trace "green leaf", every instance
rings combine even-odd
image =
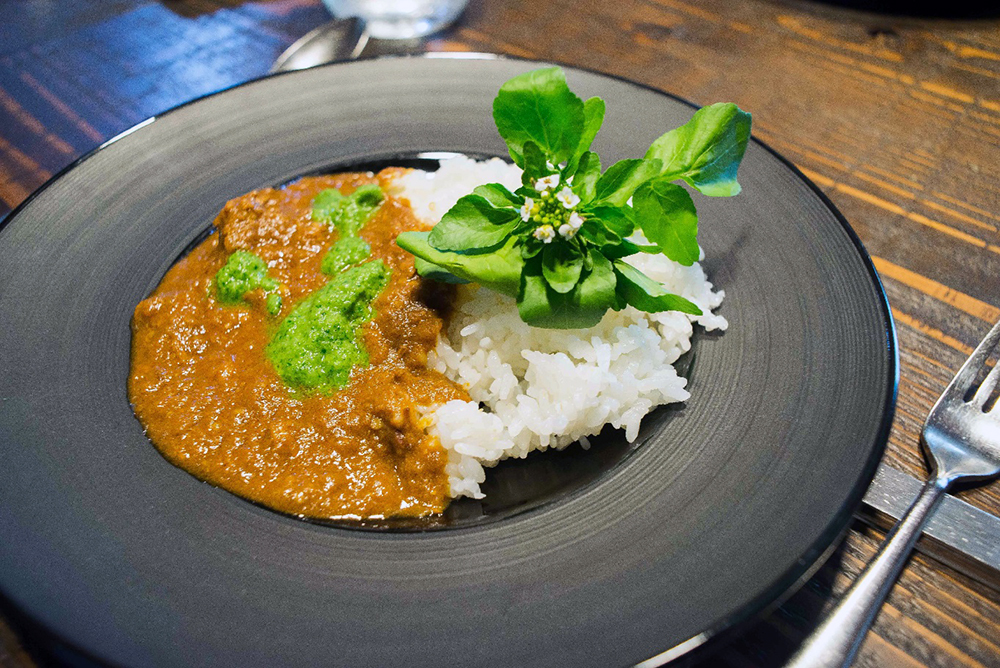
[[[742,188],[737,180],[737,171],[746,149],[751,130],[751,115],[741,110],[733,103],[718,103],[703,108],[697,111],[688,123],[663,135],[653,142],[646,154],[646,158],[658,158],[663,162],[662,175],[670,180],[682,179],[703,194],[710,196],[730,196],[738,194]]]
[[[434,248],[443,251],[485,251],[502,244],[520,222],[518,210],[511,208],[496,208],[485,198],[479,195],[466,195],[460,199],[442,218],[430,233],[429,242]]]
[[[583,134],[577,149],[576,154],[581,156],[584,152],[588,152],[603,122],[606,108],[604,100],[598,97],[594,97],[587,100],[584,104],[584,123]]]
[[[521,271],[524,264],[516,239],[511,237],[500,247],[490,252],[474,254],[440,251],[430,244],[428,239],[430,232],[404,232],[397,236],[396,242],[398,246],[442,270],[446,271],[463,280],[479,283],[496,291],[516,297],[520,288]]]
[[[596,184],[601,175],[601,165],[599,156],[595,153],[586,150],[581,156],[573,177],[572,190],[581,198],[581,204],[586,204],[592,201],[596,195]]]
[[[546,245],[546,244],[530,235],[522,239],[521,252],[522,257],[526,260],[540,253]]]
[[[584,154],[588,152],[603,122],[605,113],[605,104],[602,98],[595,97],[587,100],[584,104],[584,122],[583,133],[575,152],[570,158],[563,173],[566,177],[573,174],[577,171],[578,164]]]
[[[615,206],[596,206],[587,208],[587,218],[599,218],[606,226],[610,230],[617,234],[619,237],[624,238],[633,234],[635,228],[634,213],[633,209],[628,206],[617,207]]]
[[[626,159],[612,165],[600,178],[596,184],[595,204],[622,206],[626,205],[628,200],[639,187],[660,173],[661,165],[660,160],[634,159]]]
[[[567,243],[557,241],[546,245],[542,254],[542,264],[543,276],[551,288],[559,293],[566,293],[573,289],[579,281],[584,262],[583,257],[579,249]]]
[[[687,267],[698,260],[700,252],[697,240],[698,222],[694,204],[689,193],[681,186],[662,180],[656,180],[639,189],[635,194],[634,203],[636,221],[648,240],[658,246],[667,257]]]
[[[499,133],[506,143],[515,162],[523,168],[523,147],[527,141],[535,142],[555,165],[566,161],[573,155],[580,143],[585,123],[584,103],[568,88],[563,71],[557,67],[529,71],[511,79],[502,85],[493,103],[493,115]]]
[[[498,183],[489,183],[477,187],[473,190],[473,194],[479,195],[485,199],[493,206],[498,208],[509,207],[519,207],[524,203],[524,198],[512,193],[504,186]]]
[[[590,327],[600,322],[606,311],[616,303],[615,283],[616,279],[611,263],[592,247],[589,251],[592,267],[569,293],[561,294],[550,288],[543,275],[540,258],[536,258],[525,265],[522,277],[521,289],[517,299],[519,314],[526,323],[532,326],[559,329],[574,329]]]
[[[658,312],[671,310],[696,315],[702,315],[701,309],[687,299],[666,291],[661,284],[655,281],[622,260],[614,260],[614,272],[617,278],[617,292],[627,303],[640,310],[647,312]]]
[[[445,269],[426,260],[421,257],[415,256],[414,258],[415,268],[418,274],[422,277],[437,281],[437,282],[455,284],[468,284],[470,281],[458,277],[451,273]]]
[[[601,247],[601,253],[607,258],[612,261],[632,255],[641,252],[637,245],[624,238],[619,244],[612,244]]]
[[[592,217],[586,217],[579,231],[579,236],[593,245],[600,247],[611,245],[617,245],[622,243],[622,239],[616,232],[612,230],[599,219]]]
[[[547,159],[541,148],[534,141],[527,141],[523,147],[523,163],[522,184],[527,187],[532,188],[536,179],[547,175],[551,172],[547,163]]]

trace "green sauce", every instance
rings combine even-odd
[[[217,297],[221,303],[234,304],[242,301],[246,293],[260,288],[267,293],[266,306],[269,313],[275,316],[281,309],[281,297],[276,291],[280,285],[278,281],[268,276],[268,266],[260,257],[247,251],[238,250],[230,255],[225,265],[217,272],[215,280]]]
[[[350,196],[345,196],[335,189],[322,190],[313,201],[312,218],[336,228],[342,238],[356,236],[384,199],[383,193],[377,184],[360,185]]]
[[[312,210],[313,219],[325,222],[339,232],[339,241],[332,246],[322,260],[321,271],[329,275],[335,275],[352,265],[360,263],[369,257],[371,252],[370,246],[357,235],[375,212],[385,197],[377,184],[360,185],[350,196],[345,196],[335,189],[322,190],[314,200]]]
[[[282,304],[282,299],[280,294],[276,293],[272,293],[267,295],[265,303],[267,311],[271,315],[276,315],[280,312]]]
[[[338,274],[352,265],[358,264],[368,258],[372,252],[368,243],[359,237],[351,236],[342,238],[332,246],[322,260],[321,271],[326,274],[331,275]]]
[[[349,381],[351,369],[356,365],[367,366],[368,355],[362,341],[361,326],[374,316],[371,304],[387,285],[391,273],[382,260],[375,260],[350,269],[336,276],[328,283],[301,302],[282,322],[267,348],[266,354],[279,375],[285,383],[295,388],[328,392],[345,387]]]
[[[298,304],[281,323],[267,347],[266,355],[283,381],[293,388],[309,391],[331,392],[347,386],[353,366],[368,365],[368,354],[361,335],[361,326],[373,317],[372,303],[387,285],[391,273],[382,260],[359,264],[371,256],[371,247],[357,235],[379,207],[385,196],[377,184],[359,186],[351,195],[345,196],[335,189],[322,190],[314,199],[311,212],[312,218],[338,230],[339,239],[322,259],[321,271],[333,277],[328,283]],[[245,273],[257,279],[259,272],[258,265],[248,265]],[[235,286],[230,294],[235,294],[241,286]],[[262,280],[267,281],[265,264]],[[270,295],[267,304],[271,307]]]

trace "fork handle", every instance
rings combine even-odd
[[[786,665],[786,668],[845,668],[850,666],[867,632],[906,561],[926,522],[942,498],[951,481],[945,477],[936,477],[926,483],[904,516],[888,535],[876,556],[866,567],[827,618],[811,635]]]

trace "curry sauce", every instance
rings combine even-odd
[[[261,189],[229,202],[215,220],[216,231],[170,269],[152,295],[137,306],[134,316],[129,398],[150,439],[169,461],[199,478],[241,496],[283,512],[317,518],[417,517],[441,512],[448,503],[447,454],[434,437],[426,435],[418,409],[469,396],[463,389],[426,365],[444,324],[452,294],[449,286],[416,277],[412,256],[396,246],[395,238],[401,231],[425,228],[403,200],[387,197],[357,235],[370,246],[372,260],[381,260],[389,270],[388,284],[371,305],[375,315],[360,328],[368,364],[355,366],[345,387],[331,391],[312,392],[286,385],[265,353],[280,324],[297,306],[331,281],[321,265],[339,232],[311,215],[312,201],[324,190],[334,188],[347,196],[364,184],[378,183],[387,191],[395,169],[377,175],[353,174],[306,178],[280,189]],[[239,304],[219,301],[214,277],[237,250],[252,253],[263,260],[277,288],[251,290]]]

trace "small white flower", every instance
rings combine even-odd
[[[570,224],[566,223],[559,227],[558,232],[563,238],[567,239],[571,239],[576,234],[576,230]]]
[[[568,224],[575,230],[579,230],[585,220],[575,211],[570,214]]]
[[[523,205],[520,210],[521,220],[527,222],[531,216],[531,210],[534,205],[532,198],[525,198],[525,201]]]
[[[563,205],[567,209],[571,209],[580,203],[580,199],[569,187],[565,187],[555,196]]]
[[[535,189],[540,192],[543,192],[555,187],[559,184],[559,174],[554,174],[538,179],[535,183]]]
[[[544,243],[551,243],[555,236],[555,231],[551,225],[544,225],[534,229],[533,236]]]

